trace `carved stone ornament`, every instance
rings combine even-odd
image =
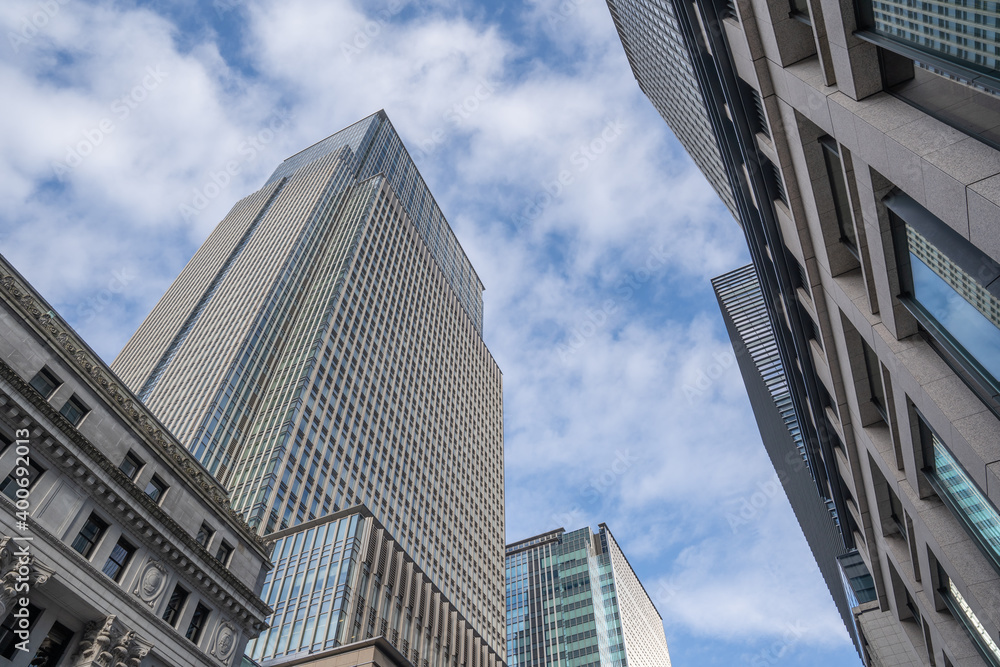
[[[227,664],[235,651],[238,640],[238,633],[234,626],[227,621],[220,624],[216,636],[211,652],[221,663]]]
[[[154,646],[149,642],[137,636],[136,632],[128,629],[113,614],[103,619],[91,622],[86,625],[76,653],[71,660],[72,667],[139,667],[140,663]]]
[[[40,564],[26,548],[10,537],[1,537],[0,542],[0,618],[6,618],[9,612],[13,610],[16,598],[24,596],[24,592],[18,592],[18,586],[27,583],[29,591],[44,584],[53,574],[54,570]]]
[[[141,574],[138,579],[133,593],[149,606],[153,607],[165,588],[167,579],[167,571],[163,564],[158,561],[150,560],[143,569]]]

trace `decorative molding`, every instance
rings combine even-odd
[[[211,654],[224,664],[228,664],[234,653],[238,642],[239,636],[235,627],[230,622],[226,621],[220,624],[217,630],[215,638],[212,645]]]
[[[19,583],[27,582],[30,588],[38,587],[46,583],[54,574],[54,570],[41,564],[32,553],[25,558],[18,555],[16,549],[17,543],[11,536],[0,537],[0,618],[6,618],[12,609],[12,603],[18,595],[17,587]],[[27,569],[27,576],[20,570]]]
[[[175,472],[189,482],[193,488],[200,490],[223,514],[230,517],[234,525],[246,539],[267,555],[265,540],[247,524],[241,514],[231,507],[229,498],[223,486],[209,474],[177,440],[163,428],[149,410],[126,388],[120,385],[112,371],[103,364],[76,335],[48,306],[4,259],[0,256],[0,295],[23,315],[25,320],[32,323],[54,348],[61,350],[82,377],[89,378],[91,387],[105,398],[105,402],[123,416],[133,429],[163,455],[166,460],[174,463]]]
[[[135,587],[133,593],[151,608],[155,605],[165,588],[168,576],[167,569],[158,561],[150,559],[142,570]]]
[[[103,619],[91,622],[86,625],[76,653],[71,660],[72,667],[137,667],[153,647],[153,644],[143,639],[133,630],[128,629],[115,615],[110,615]]]

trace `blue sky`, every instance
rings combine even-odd
[[[660,609],[674,665],[772,665],[824,667],[859,663],[762,448],[709,280],[748,261],[742,232],[636,86],[603,1],[545,0],[521,3],[250,1],[111,3],[7,0],[0,7],[0,86],[5,91],[0,130],[0,249],[108,363],[231,204],[259,187],[280,160],[380,108],[386,108],[485,284],[485,339],[504,373],[507,533],[511,541],[554,528],[608,523]],[[224,174],[229,162],[238,164],[238,175]]]

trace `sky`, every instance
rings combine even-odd
[[[485,285],[485,339],[504,374],[506,531],[509,542],[554,529],[608,523],[662,615],[673,666],[853,666],[860,663],[764,451],[709,280],[750,261],[741,230],[642,93],[632,75],[605,3],[598,0],[543,0],[520,2],[277,0],[152,1],[6,0],[0,4],[0,120],[0,251],[108,363],[234,201],[258,189],[282,159],[379,109],[386,109]]]

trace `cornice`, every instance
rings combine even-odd
[[[117,489],[112,489],[81,461],[82,456],[69,450],[17,404],[16,400],[0,388],[0,400],[9,418],[30,424],[31,430],[45,435],[33,437],[37,446],[46,447],[46,457],[60,466],[69,477],[77,480],[81,488],[91,487],[88,494],[114,515],[127,521],[155,553],[161,553],[176,569],[197,581],[208,593],[230,608],[249,607],[263,621],[273,612],[256,594],[225,567],[150,498],[31,387],[4,361],[0,358],[0,378],[8,383],[48,420],[59,428],[68,439],[106,475],[116,483]],[[137,513],[140,507],[170,533],[170,539]],[[201,567],[180,552],[175,543],[181,544],[200,557]],[[213,575],[233,588],[242,599],[232,596],[211,579]],[[265,558],[263,566],[270,560]]]
[[[91,387],[115,413],[170,464],[174,473],[187,482],[191,488],[219,511],[244,538],[254,548],[265,558],[269,558],[269,549],[265,540],[248,525],[240,514],[232,508],[226,490],[158,421],[152,414],[82,340],[50,307],[20,274],[0,254],[0,297],[54,349],[83,378],[88,380]]]

